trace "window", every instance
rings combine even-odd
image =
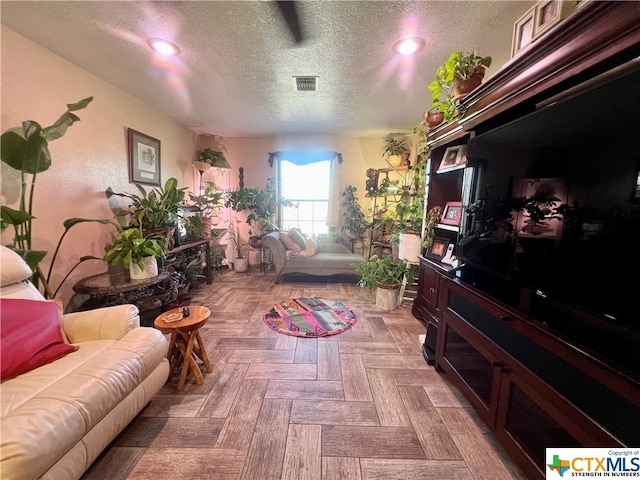
[[[292,228],[298,228],[306,234],[315,234],[328,233],[327,220],[330,186],[331,160],[324,161],[301,165],[297,165],[285,160],[279,160],[279,178],[281,195],[297,204],[299,208],[289,207],[282,208],[282,223],[281,227],[285,230]]]

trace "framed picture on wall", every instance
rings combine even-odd
[[[449,244],[449,240],[445,238],[435,237],[434,238],[432,243],[429,247],[427,251],[427,257],[436,260],[440,261],[444,257],[447,252],[447,248]]]
[[[448,225],[459,226],[461,221],[462,213],[462,202],[447,202],[443,210],[442,216],[440,222],[440,223]]]
[[[521,17],[515,22],[512,41],[512,46],[511,57],[515,56],[518,52],[527,46],[533,41],[534,35],[534,22],[536,7],[535,6],[531,8]]]
[[[131,183],[137,183],[157,186],[161,186],[161,163],[160,148],[161,144],[160,140],[151,137],[128,127],[127,132],[128,143],[127,154],[129,170],[129,179]]]

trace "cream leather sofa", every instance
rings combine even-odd
[[[48,479],[56,480],[79,479],[100,453],[148,403],[167,381],[169,368],[166,358],[168,347],[167,339],[157,329],[139,327],[138,309],[131,304],[63,315],[62,326],[70,344],[79,346],[77,350],[47,364],[13,378],[3,381],[0,385],[0,477],[4,480],[19,479],[23,480]],[[43,299],[36,288],[29,282],[16,282],[16,270],[27,268],[20,257],[5,247],[0,247],[0,274],[2,278],[0,298]]]

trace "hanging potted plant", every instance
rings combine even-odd
[[[374,254],[367,262],[356,263],[352,264],[356,271],[362,277],[359,283],[361,287],[371,290],[376,289],[376,306],[384,310],[393,310],[397,308],[399,304],[399,298],[400,288],[405,278],[408,283],[412,283],[414,276],[413,271],[405,260],[397,261],[389,257],[381,258]]]
[[[399,140],[395,138],[390,133],[384,137],[385,144],[383,150],[383,158],[387,157],[386,158],[390,165],[394,167],[399,167],[402,163],[402,157],[404,153],[408,151],[408,150],[405,144],[406,139]]]
[[[223,153],[212,149],[206,146],[203,150],[196,152],[196,160],[193,161],[194,166],[201,174],[206,171],[211,167],[228,168],[229,166]]]
[[[161,235],[153,234],[145,237],[140,228],[131,228],[123,231],[112,243],[106,252],[104,259],[112,265],[116,265],[122,263],[126,269],[129,269],[131,279],[141,279],[150,278],[158,275],[158,271],[157,258],[163,257],[165,253],[163,246],[164,239]]]

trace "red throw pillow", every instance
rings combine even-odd
[[[44,301],[6,298],[0,300],[0,359],[1,375],[0,382],[27,372],[53,361],[75,350],[79,347],[65,343],[61,327],[61,318],[62,312],[57,301]]]

